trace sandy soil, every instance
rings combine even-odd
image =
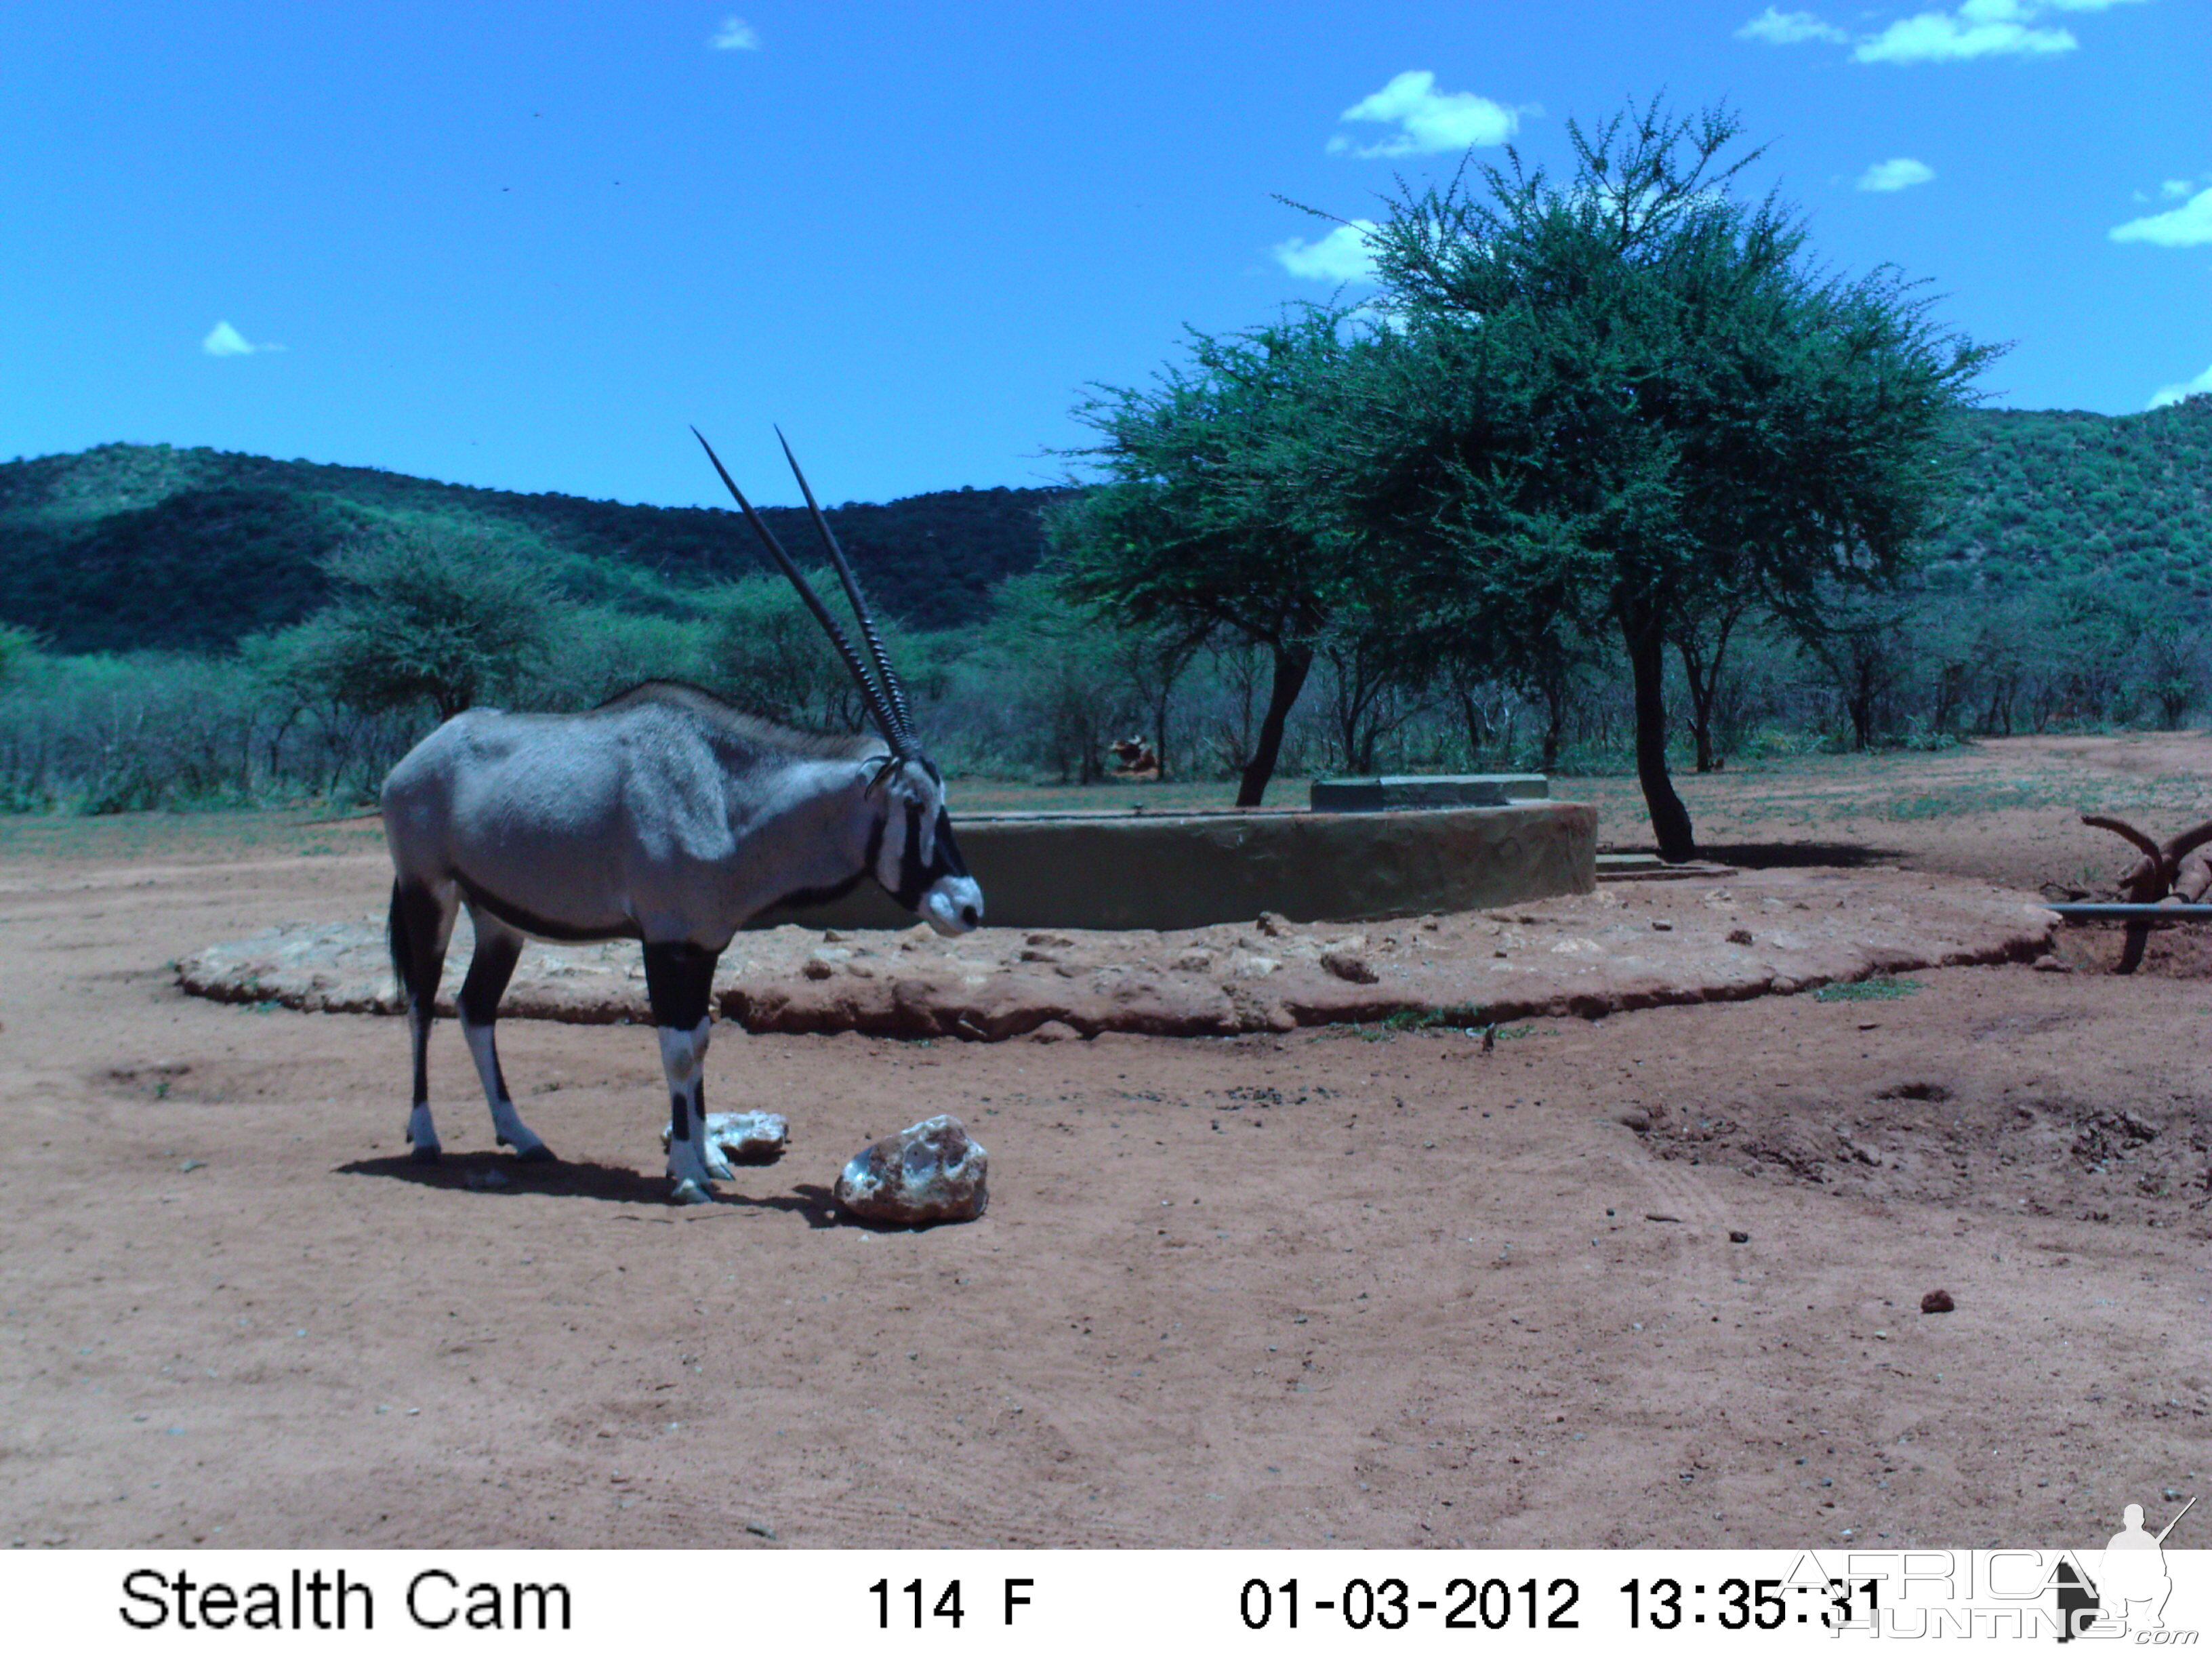
[[[1486,1051],[1460,1030],[1337,1027],[1227,1037],[915,1042],[855,1036],[720,1036],[710,1063],[709,1105],[786,1112],[794,1148],[697,1211],[661,1203],[659,1066],[648,1033],[617,1027],[510,1021],[501,1044],[519,1100],[565,1162],[527,1170],[496,1152],[457,1033],[442,1026],[432,1074],[447,1161],[425,1172],[404,1158],[404,1033],[392,1018],[222,1005],[181,994],[170,963],[212,941],[373,909],[388,878],[373,829],[269,817],[9,825],[0,861],[0,1540],[31,1546],[1701,1545],[2088,1543],[2111,1533],[2119,1505],[2201,1484],[2212,1394],[2212,1067],[2203,930],[2158,935],[2145,973],[2110,977],[2116,936],[2070,930],[2045,964],[1929,969],[1892,997],[1788,996],[1522,1023]],[[2008,741],[1946,755],[1798,764],[1686,782],[1707,850],[1753,868],[1899,867],[2033,891],[2111,880],[2126,852],[2074,815],[2115,810],[2162,835],[2212,812],[2212,741],[2153,738]],[[980,1223],[901,1232],[841,1222],[827,1194],[838,1164],[868,1139],[939,1110],[958,1114],[991,1151],[993,1207]],[[1603,785],[1608,841],[1638,841],[1620,786]]]

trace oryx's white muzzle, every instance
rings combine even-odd
[[[983,913],[983,896],[979,884],[967,874],[947,875],[933,882],[925,891],[916,908],[937,933],[948,937],[960,936],[981,924]]]

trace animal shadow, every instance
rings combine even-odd
[[[669,1182],[665,1174],[585,1161],[564,1160],[526,1164],[504,1151],[447,1152],[436,1163],[417,1164],[405,1154],[360,1159],[337,1166],[337,1173],[402,1181],[422,1187],[450,1190],[471,1198],[495,1199],[529,1194],[668,1208]],[[721,1188],[710,1208],[768,1210],[794,1213],[816,1231],[836,1226],[841,1218],[830,1190],[818,1185],[801,1182],[789,1192],[757,1196]]]
[[[1895,864],[1908,856],[1903,850],[1842,842],[1795,842],[1699,845],[1699,859],[1745,869],[1810,868],[1814,867],[1858,868],[1869,866]]]

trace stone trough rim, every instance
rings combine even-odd
[[[1015,962],[953,987],[940,959],[913,975],[828,988],[866,996],[830,996],[820,984],[836,970],[803,978],[797,968],[821,957],[828,942],[884,945],[911,934],[778,929],[790,968],[716,985],[716,1014],[750,1033],[826,1035],[849,1030],[872,1036],[999,1042],[1059,1027],[1059,1034],[1087,1039],[1108,1032],[1176,1037],[1228,1037],[1401,1021],[1427,1027],[1472,1029],[1534,1018],[1594,1018],[1651,1008],[1746,1000],[1922,970],[2030,962],[2051,951],[2060,918],[2031,896],[1983,884],[1889,872],[1802,870],[1732,876],[1726,882],[1668,884],[1686,895],[1886,878],[1972,903],[1978,924],[1966,939],[1928,939],[1919,949],[1894,941],[1850,940],[1856,961],[1767,967],[1747,960],[1741,970],[1671,981],[1633,975],[1577,987],[1547,980],[1479,988],[1490,994],[1443,996],[1401,982],[1350,982],[1330,970],[1285,975],[1282,984],[1222,981],[1221,995],[1200,1011],[1059,993],[1040,970],[1024,980]],[[234,945],[216,945],[175,964],[180,989],[212,1000],[314,1012],[395,1014],[399,1010],[387,967],[373,993],[345,993],[329,974],[264,977],[225,967],[223,953],[273,947],[303,933],[359,933],[362,924],[299,922]],[[581,1024],[649,1024],[642,1003],[559,1000],[556,968],[528,986],[521,976],[501,1017]],[[1159,955],[1182,950],[1235,955],[1219,923],[1209,928],[1170,931],[1066,929],[1047,935],[1076,950],[1073,935],[1125,940],[1146,934]],[[1564,902],[1541,900],[1437,916],[1437,922],[1568,927],[1589,916],[1531,914]],[[1419,927],[1428,917],[1358,923],[1279,924],[1317,943],[1325,932]],[[1011,1002],[972,994],[993,982],[1043,987]],[[457,939],[447,977],[457,981],[466,942]],[[1944,920],[1956,932],[1960,904]],[[740,935],[758,945],[774,935]]]

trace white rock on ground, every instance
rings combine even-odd
[[[708,1113],[705,1126],[706,1143],[731,1164],[757,1164],[775,1162],[788,1146],[788,1126],[783,1115],[765,1112]],[[671,1138],[665,1126],[660,1134],[664,1152]]]
[[[941,1114],[917,1123],[899,1133],[880,1139],[851,1158],[836,1181],[834,1194],[840,1206],[866,1219],[908,1224],[975,1219],[988,1207],[988,1153],[957,1118]]]

